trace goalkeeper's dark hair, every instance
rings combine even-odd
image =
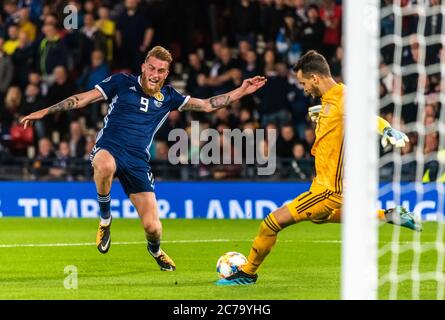
[[[330,67],[324,56],[320,54],[314,50],[310,50],[299,59],[297,63],[293,66],[293,70],[296,74],[300,69],[305,77],[312,75],[310,74],[315,74],[324,77],[331,77]]]

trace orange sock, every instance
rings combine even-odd
[[[384,221],[386,221],[385,212],[386,211],[382,209],[378,209],[380,210],[377,210],[377,213],[379,220]]]
[[[249,274],[255,274],[263,261],[271,250],[275,243],[277,238],[277,233],[282,229],[276,220],[272,213],[270,214],[261,222],[258,233],[254,241],[248,257],[248,263],[242,267],[243,271]]]

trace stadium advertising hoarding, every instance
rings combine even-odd
[[[155,189],[158,201],[160,218],[185,218],[224,219],[262,219],[273,210],[279,207],[299,194],[309,189],[310,183],[286,182],[157,182]],[[93,182],[0,182],[0,216],[5,217],[13,216],[18,217],[95,218],[99,217],[99,206],[96,199],[95,187]],[[383,208],[393,207],[395,203],[400,203],[416,213],[422,215],[423,220],[436,220],[436,212],[443,212],[443,201],[438,201],[444,194],[436,184],[423,185],[422,192],[416,191],[415,185],[406,184],[401,187],[400,202],[393,192],[391,185],[381,185],[380,190],[379,206]],[[125,218],[138,218],[137,213],[117,181],[112,188],[111,210],[114,217]]]

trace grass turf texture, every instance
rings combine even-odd
[[[94,219],[45,219],[1,218],[0,223],[0,299],[148,299],[167,300],[219,299],[223,300],[252,299],[262,300],[271,299],[340,299],[341,249],[341,226],[332,224],[320,225],[304,223],[290,227],[280,232],[277,244],[260,269],[258,284],[242,287],[218,287],[213,284],[218,278],[215,268],[217,259],[226,251],[239,251],[247,256],[253,239],[256,234],[260,220],[164,220],[163,248],[175,261],[178,269],[174,272],[162,272],[146,250],[142,227],[138,220],[115,219],[111,228],[112,242],[110,251],[104,255],[100,254],[94,244],[98,221]],[[437,263],[437,251],[431,250],[421,254],[420,272],[434,271]],[[64,288],[64,280],[69,275],[64,273],[64,267],[74,265],[78,271],[78,288],[69,290]],[[423,281],[421,285],[420,299],[436,299],[436,281]],[[435,242],[437,223],[426,223],[420,237],[423,242]],[[380,229],[380,247],[392,240],[393,225],[383,225]],[[412,282],[404,281],[399,284],[398,299],[411,299]],[[411,270],[412,251],[400,255],[399,269],[402,273]],[[385,254],[379,260],[381,272],[388,272],[390,265],[390,254]],[[400,229],[400,241],[412,241],[414,233],[410,230]],[[385,299],[389,296],[390,284],[384,284],[379,291],[379,297]],[[68,244],[68,246],[6,246],[21,244]]]

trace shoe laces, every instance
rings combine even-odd
[[[99,228],[99,234],[101,239],[104,237],[105,231],[106,230],[105,227],[101,226]]]
[[[158,258],[160,260],[166,263],[170,263],[170,261],[169,257],[168,257],[163,253],[161,253]]]

